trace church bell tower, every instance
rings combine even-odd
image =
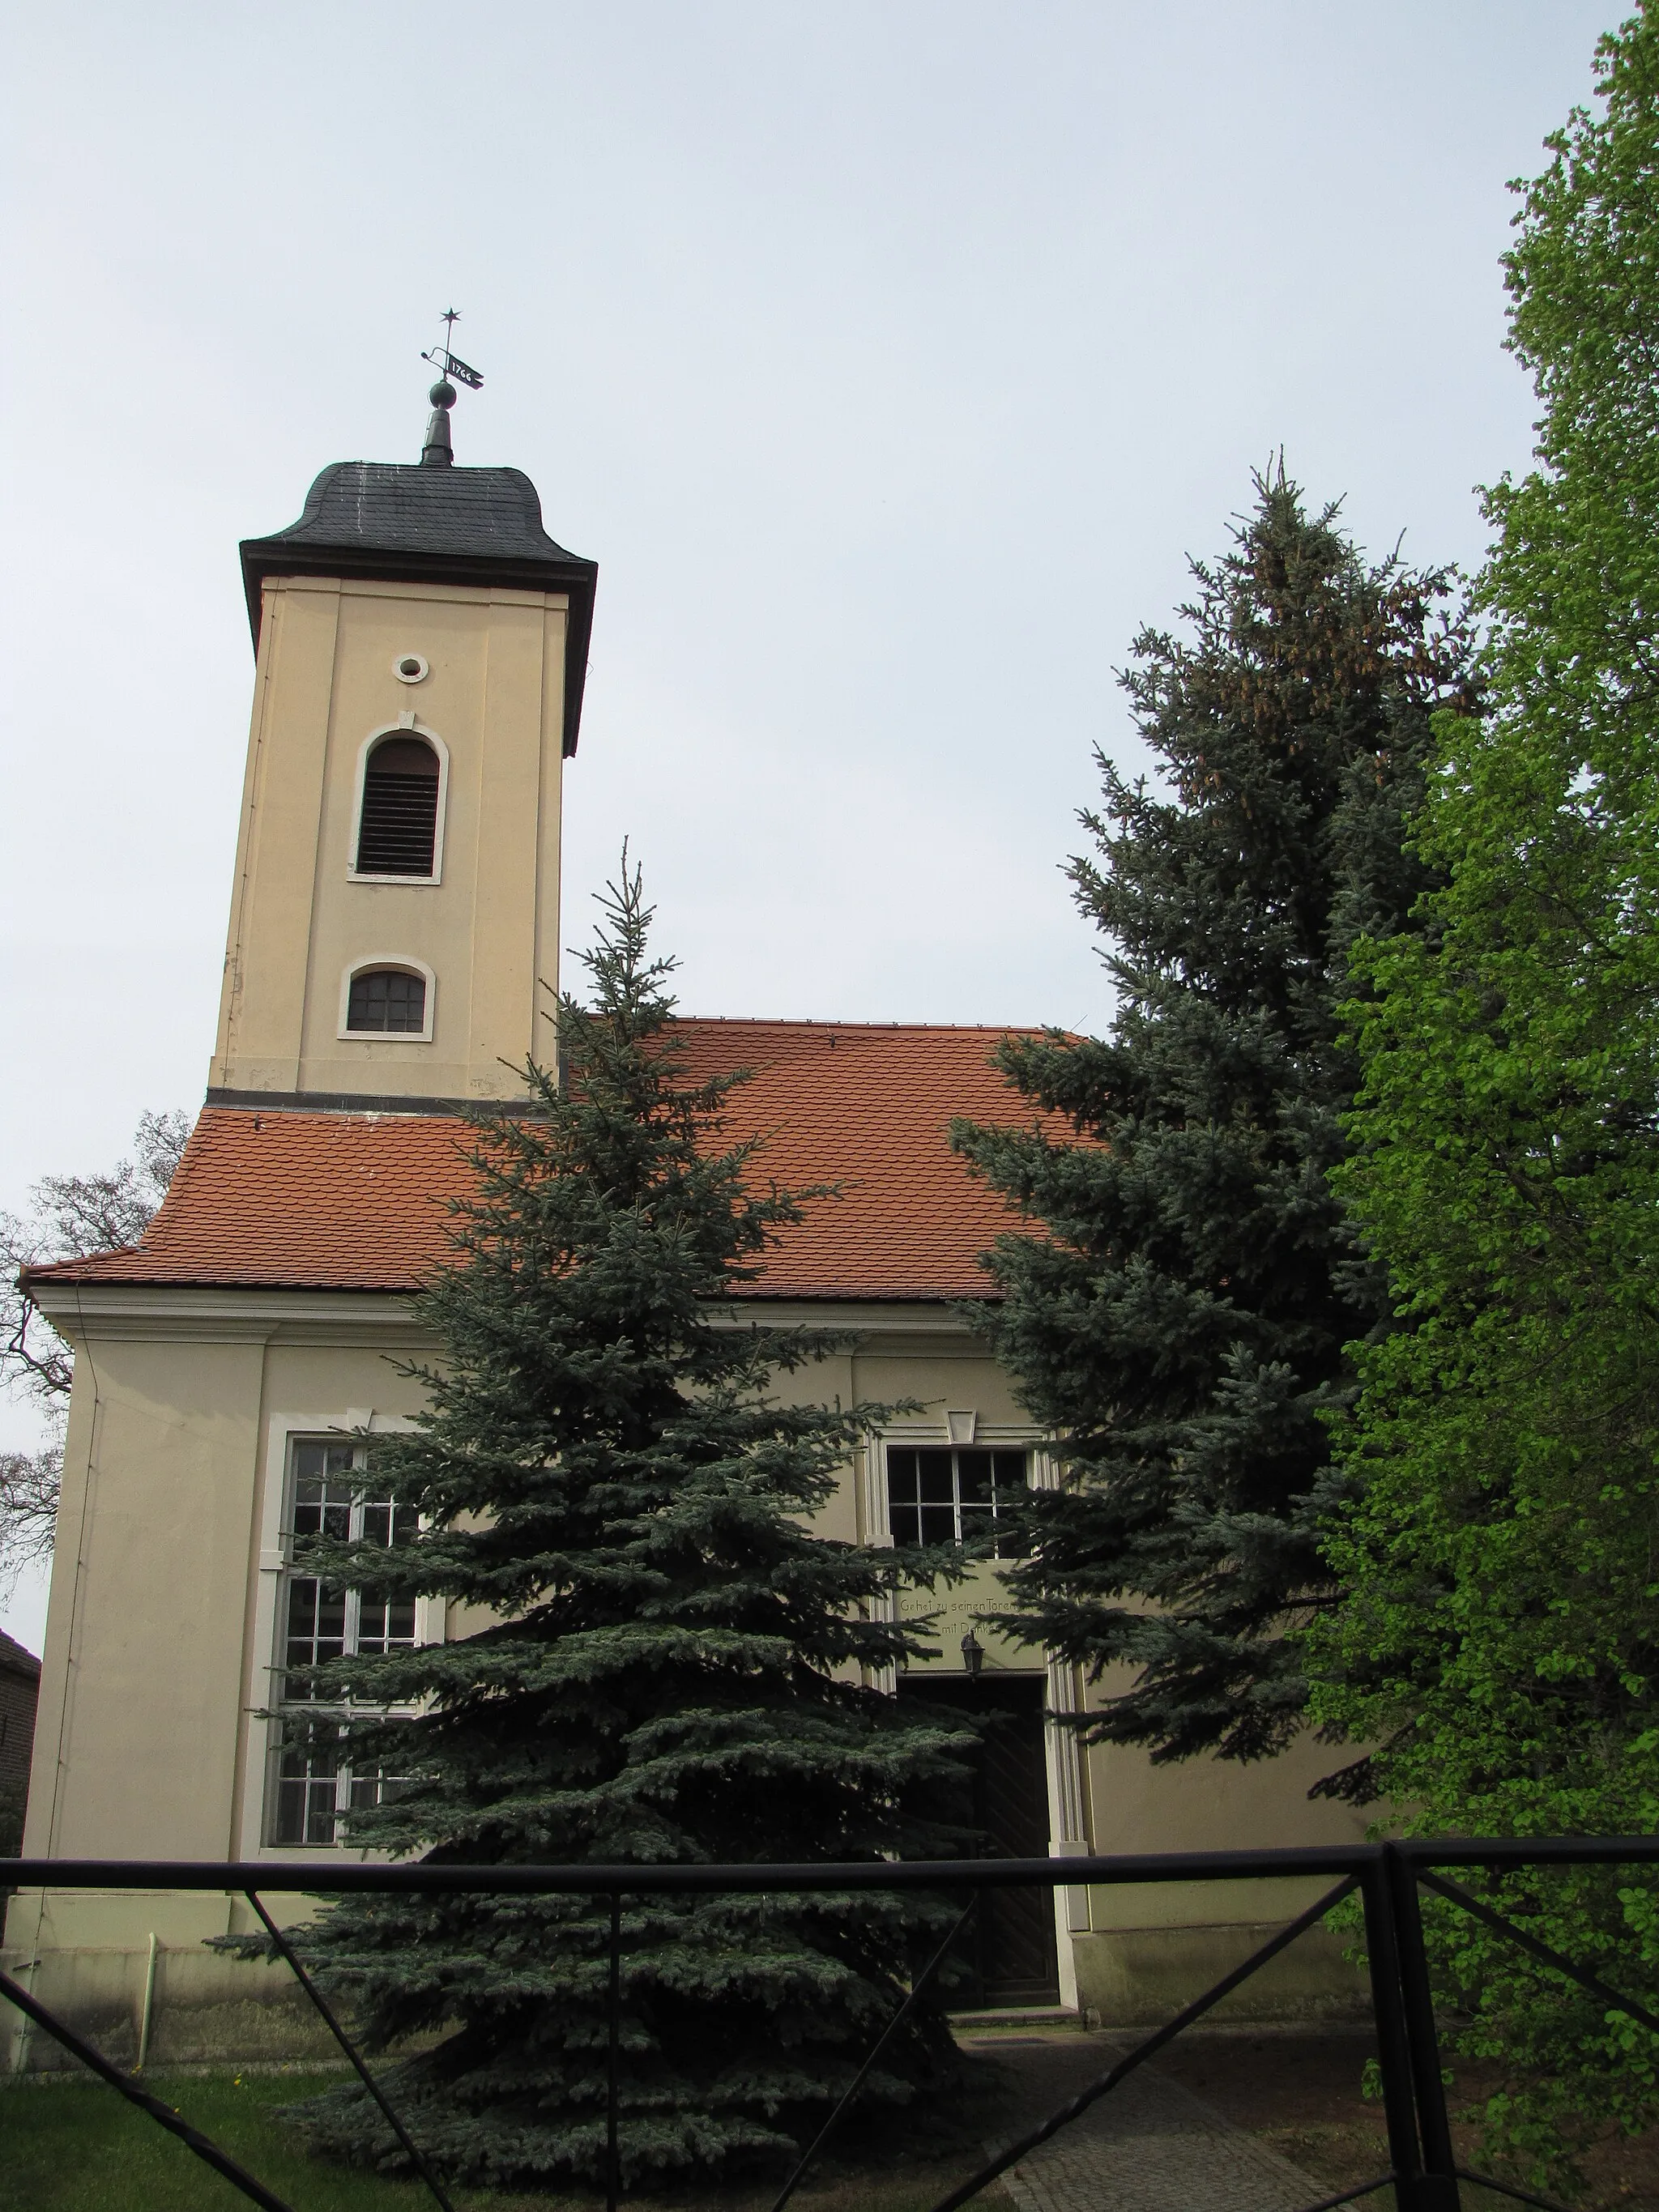
[[[256,680],[210,1104],[416,1110],[518,1097],[512,1065],[551,1056],[546,985],[557,988],[562,764],[576,749],[597,566],[563,550],[544,532],[537,489],[518,469],[453,465],[449,423],[456,374],[477,380],[447,351],[419,464],[335,463],[316,477],[296,523],[240,547],[256,656]]]

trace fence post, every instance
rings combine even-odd
[[[146,2069],[152,2024],[156,1979],[158,1939],[155,1931],[149,1931],[145,1975],[140,2010],[137,2055],[133,2072],[142,2075]]]
[[[1367,1956],[1397,2212],[1438,2212],[1422,2193],[1423,2176],[1419,2155],[1408,2033],[1400,1978],[1393,1898],[1381,1848],[1360,1873]]]
[[[1425,2212],[1461,2212],[1456,2167],[1446,2104],[1431,1988],[1427,1966],[1415,1864],[1393,1844],[1383,1848],[1392,1901],[1399,1970],[1424,2170],[1420,2202]]]

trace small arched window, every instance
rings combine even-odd
[[[426,1030],[427,987],[425,976],[408,970],[380,968],[360,971],[350,978],[345,1026],[348,1033],[422,1034]]]
[[[400,732],[386,736],[369,750],[364,767],[355,872],[359,875],[430,878],[435,875],[441,769],[437,751],[423,737]]]

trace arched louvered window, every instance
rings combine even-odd
[[[368,754],[364,769],[355,872],[360,875],[429,878],[434,876],[441,766],[434,748],[422,737],[398,732],[380,739]]]
[[[426,1027],[427,981],[422,974],[393,969],[372,969],[358,972],[350,977],[345,1027],[348,1033],[422,1034]]]

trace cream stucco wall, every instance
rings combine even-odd
[[[77,1351],[25,1844],[30,1855],[222,1860],[262,1854],[266,1724],[258,1717],[270,1693],[282,1558],[276,1539],[289,1432],[327,1433],[406,1417],[420,1400],[395,1363],[428,1347],[396,1301],[303,1294],[291,1298],[85,1287],[53,1316]],[[12,1907],[7,1942],[34,1948],[112,1945],[226,1932],[224,1900],[57,1894],[42,1929],[25,1923],[25,1899]]]
[[[368,1294],[184,1290],[106,1285],[41,1289],[42,1302],[78,1352],[59,1543],[54,1570],[26,1849],[46,1856],[192,1857],[291,1856],[265,1842],[264,1723],[277,1635],[281,1503],[289,1437],[381,1428],[415,1412],[420,1395],[398,1364],[431,1353],[398,1299]],[[866,1309],[845,1316],[861,1333],[858,1347],[778,1378],[779,1395],[803,1401],[899,1405],[885,1431],[896,1438],[943,1439],[947,1410],[972,1412],[982,1441],[1036,1441],[994,1362],[946,1311]],[[886,1539],[885,1499],[876,1467],[860,1461],[818,1519],[823,1534],[852,1540]],[[934,1664],[961,1671],[960,1624],[991,1595],[976,1585],[939,1596],[953,1626]],[[1041,1670],[1041,1660],[1008,1647],[990,1662]]]
[[[562,716],[568,601],[558,594],[307,577],[267,579],[212,1087],[234,1091],[492,1099],[520,1094],[504,1062],[552,1054],[546,986],[556,988]],[[362,753],[371,737],[402,725],[439,739],[447,759],[438,881],[353,880],[353,841]],[[342,979],[353,963],[383,957],[424,965],[434,977],[430,1037],[341,1038]],[[413,685],[398,680],[394,664],[411,653],[427,661],[429,673]]]
[[[282,1500],[289,1436],[377,1429],[408,1419],[419,1395],[397,1364],[428,1352],[399,1300],[368,1294],[170,1290],[104,1285],[41,1293],[77,1353],[59,1540],[53,1575],[25,1850],[32,1856],[295,1861],[318,1856],[268,1842],[269,1696],[280,1618]],[[1306,1800],[1322,1756],[1312,1746],[1250,1768],[1204,1761],[1156,1768],[1140,1753],[1098,1748],[1081,1758],[1069,1731],[1049,1728],[1050,1849],[1151,1851],[1348,1839],[1360,1832],[1351,1813]],[[1238,1948],[1261,1924],[1301,1908],[1306,1886],[1233,1884],[1060,1892],[1062,1990],[1067,2000],[1130,2017]],[[836,1318],[858,1332],[857,1348],[778,1380],[781,1393],[799,1400],[892,1406],[886,1436],[944,1442],[949,1414],[972,1417],[978,1442],[1041,1449],[999,1368],[946,1309],[852,1308]],[[8,1955],[72,2008],[121,2012],[151,1933],[182,1954],[236,1925],[240,1908],[222,1896],[57,1893],[18,1897],[6,1924]],[[818,1524],[828,1535],[882,1542],[889,1533],[878,1453],[850,1469]],[[962,1671],[961,1632],[995,1596],[992,1570],[981,1567],[963,1588],[902,1601],[909,1614],[938,1606],[937,1654],[918,1671]],[[234,2023],[244,1971],[224,1960],[225,1984],[181,1964],[175,1979]],[[987,1673],[1044,1671],[1042,1655],[1003,1641],[980,1624]],[[1048,1668],[1050,1711],[1075,1708],[1080,1691],[1071,1669]],[[1321,2002],[1342,1984],[1340,1964],[1328,1945],[1311,1986]],[[422,1617],[422,1634],[447,1632],[435,1606]],[[822,1322],[821,1310],[770,1316]]]

